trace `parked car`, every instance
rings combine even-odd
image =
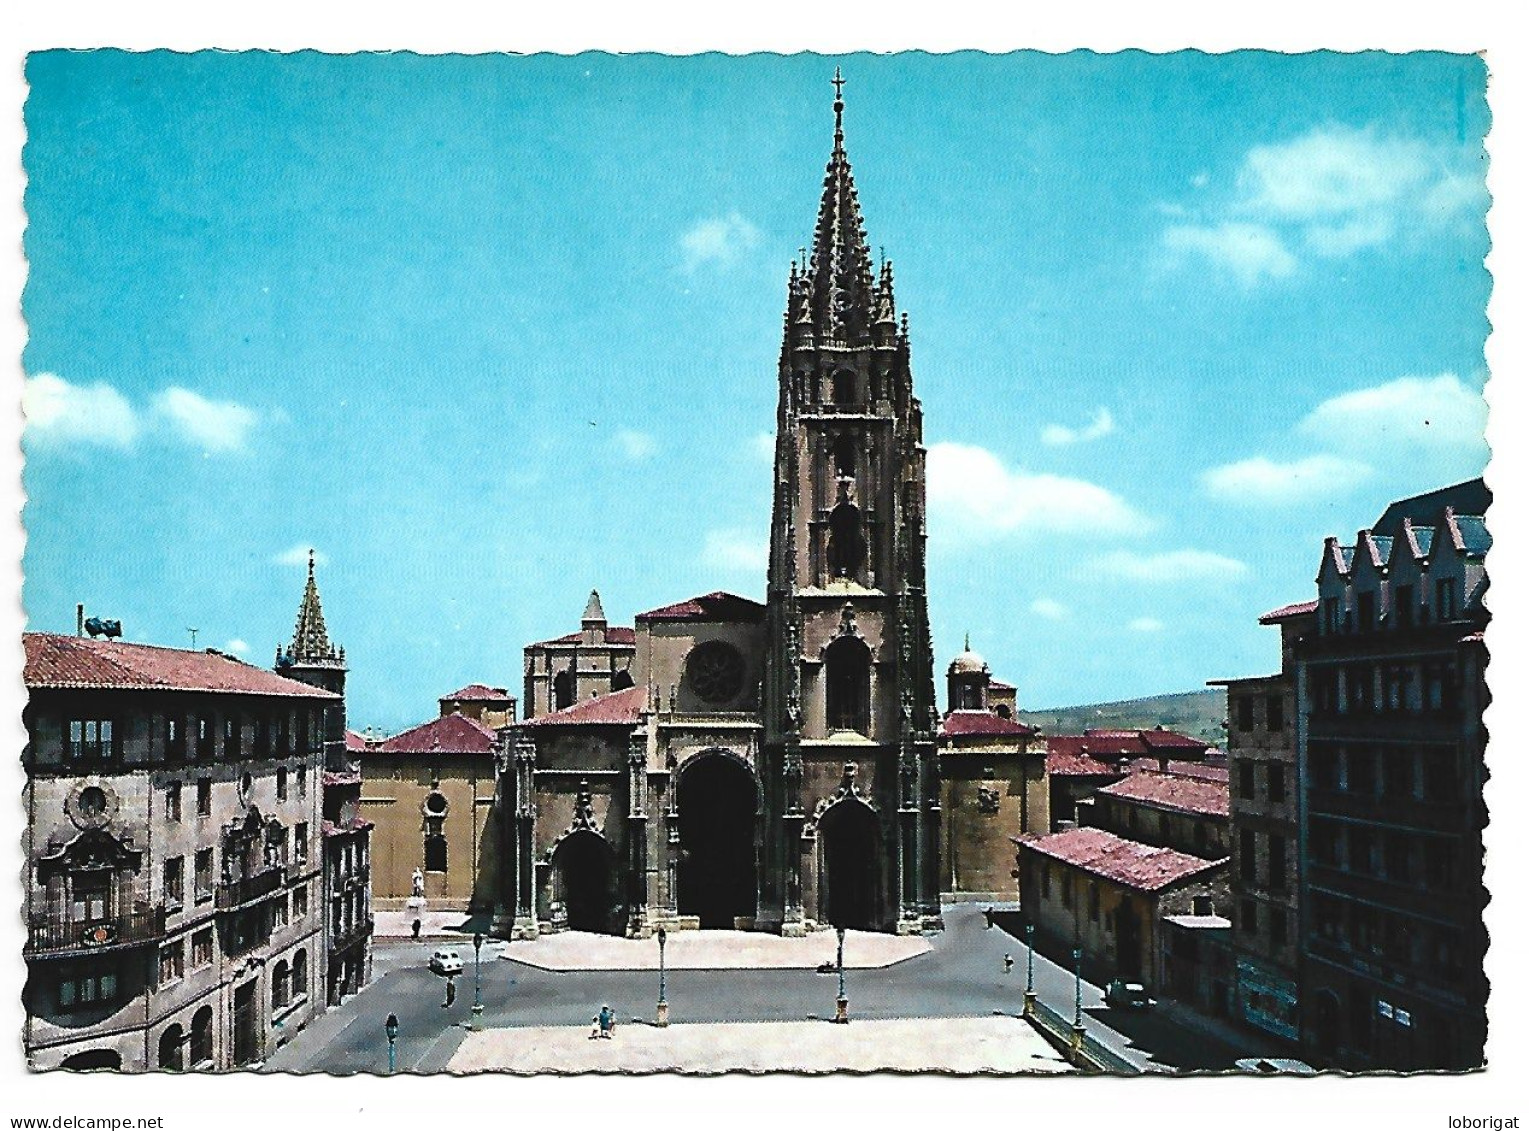
[[[1143,1009],[1155,1006],[1156,1002],[1149,995],[1143,984],[1116,979],[1110,982],[1106,988],[1105,1003],[1112,1008]]]
[[[1278,1058],[1271,1059],[1261,1058],[1237,1059],[1235,1066],[1239,1072],[1263,1075],[1276,1075],[1314,1076],[1318,1074],[1315,1068],[1301,1060]]]
[[[429,960],[429,969],[438,975],[449,976],[460,974],[464,971],[464,963],[458,952],[452,949],[436,949]]]

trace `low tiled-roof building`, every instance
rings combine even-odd
[[[1091,823],[1132,839],[1172,848],[1201,857],[1217,859],[1230,855],[1228,828],[1229,790],[1225,772],[1210,776],[1152,769],[1135,771],[1096,792],[1090,813]]]
[[[1165,914],[1213,914],[1226,897],[1226,860],[1206,860],[1174,849],[1138,843],[1094,827],[1015,838],[1024,919],[1053,941],[1080,945],[1099,977],[1114,976],[1151,983],[1158,982],[1158,922]]]

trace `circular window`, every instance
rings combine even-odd
[[[80,815],[88,819],[98,818],[104,814],[108,803],[106,794],[102,788],[93,785],[86,787],[80,792],[78,802],[78,810]]]
[[[690,652],[686,665],[687,678],[691,687],[700,698],[711,704],[722,704],[734,699],[742,689],[745,670],[743,658],[735,647],[720,641],[708,641],[697,646]]]
[[[447,801],[443,794],[435,792],[428,795],[425,802],[426,811],[431,815],[440,816],[445,814],[447,809]]]

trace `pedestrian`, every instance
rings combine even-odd
[[[610,1039],[613,1035],[614,1029],[614,1015],[610,1005],[603,1005],[597,1018],[597,1022],[599,1033],[602,1038]]]
[[[598,1039],[601,1035],[600,1017],[596,1016],[591,1019],[592,1028],[588,1039]]]
[[[420,918],[416,917],[412,923],[412,936],[415,941],[420,940],[422,925]]]
[[[1004,971],[1005,975],[1011,974],[1014,964],[1014,960],[1011,955],[1006,953],[1003,960]]]
[[[454,1004],[456,993],[454,976],[449,976],[446,985],[446,999],[443,1005],[448,1008]]]
[[[991,929],[994,925],[994,909],[990,906],[986,906],[983,911],[986,922],[985,929]]]

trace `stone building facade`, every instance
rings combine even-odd
[[[1043,941],[1081,948],[1086,961],[1099,967],[1099,977],[1117,977],[1153,986],[1160,981],[1161,920],[1168,915],[1212,916],[1227,898],[1226,860],[1208,860],[1168,848],[1141,844],[1100,829],[1082,828],[1015,839],[1023,894],[1022,911],[1025,921],[1034,924]]]
[[[841,100],[835,98],[835,132],[810,258],[791,265],[778,387],[773,512],[765,603],[715,592],[638,616],[629,650],[593,597],[578,633],[527,649],[527,718],[501,748],[500,809],[507,882],[500,884],[499,930],[521,936],[572,926],[641,936],[658,927],[745,926],[797,935],[821,924],[910,933],[939,926],[941,825],[933,672],[925,590],[923,417],[912,387],[906,317],[897,317],[890,262],[874,271],[844,141]]]
[[[1308,1058],[1345,1069],[1466,1069],[1483,1064],[1486,1016],[1483,844],[1486,666],[1485,559],[1490,541],[1483,517],[1491,496],[1480,479],[1395,503],[1350,546],[1329,538],[1320,561],[1315,629],[1297,642],[1297,744],[1305,861],[1301,879],[1301,1033]]]
[[[332,1005],[357,992],[370,980],[374,919],[371,907],[370,872],[371,823],[360,814],[361,770],[349,747],[344,698],[347,669],[344,648],[336,648],[330,641],[316,581],[314,555],[310,549],[307,579],[290,645],[276,655],[277,674],[329,691],[339,698],[325,706],[323,721],[322,822],[324,878],[323,910],[326,940],[325,1001]]]
[[[1230,810],[1232,914],[1235,925],[1232,938],[1237,970],[1236,1015],[1245,1023],[1292,1044],[1299,1041],[1300,865],[1300,780],[1296,746],[1297,722],[1295,654],[1299,641],[1316,627],[1315,600],[1274,610],[1260,618],[1260,624],[1278,626],[1281,633],[1281,671],[1271,676],[1216,682],[1228,690],[1228,756],[1231,781]]]
[[[515,721],[516,701],[504,689],[475,684],[440,698],[440,716],[383,740],[369,743],[360,755],[363,784],[360,811],[375,825],[371,892],[380,910],[403,911],[413,892],[414,872],[422,872],[427,905],[432,911],[491,912],[497,899],[499,842],[495,830],[496,757],[500,730]]]
[[[1013,838],[1029,833],[1050,831],[1049,792],[1046,771],[1046,743],[1034,728],[1015,722],[1016,692],[1010,684],[996,684],[984,659],[971,650],[969,638],[965,651],[955,658],[947,671],[948,709],[938,734],[944,841],[942,848],[942,896],[949,900],[978,899],[990,902],[1013,902],[1019,895],[1013,859]]]
[[[25,1048],[34,1068],[225,1069],[258,1063],[323,1009],[325,960],[322,807],[325,717],[340,696],[218,654],[37,633],[25,635],[28,743],[25,752],[27,966]]]

